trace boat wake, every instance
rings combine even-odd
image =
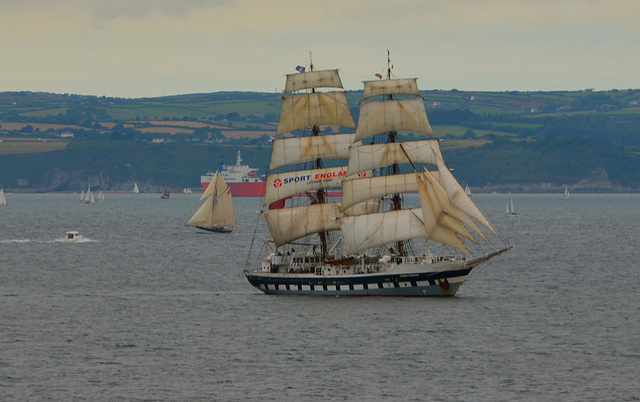
[[[93,240],[85,237],[85,238],[80,239],[72,241],[68,241],[64,238],[60,238],[51,240],[45,240],[23,239],[10,239],[0,240],[0,244],[9,244],[32,243],[94,243],[98,240]]]

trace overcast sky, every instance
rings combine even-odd
[[[361,82],[385,71],[387,48],[390,52],[396,77],[418,77],[419,88],[499,91],[574,90],[593,88],[597,90],[640,88],[640,0],[229,0],[0,0],[0,92],[22,90],[127,97],[144,97],[218,91],[282,91],[285,73],[294,73],[295,65],[308,65],[311,51],[315,69],[339,68],[346,89],[361,89]]]

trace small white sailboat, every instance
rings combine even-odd
[[[510,216],[518,216],[518,214],[515,210],[514,208],[512,196],[510,194],[509,200],[507,203],[506,209],[506,213]]]
[[[570,193],[568,187],[569,186],[565,186],[565,191],[563,195],[563,198],[568,198],[570,197]]]
[[[183,191],[184,194],[192,194],[192,190],[189,188],[184,188]]]
[[[8,205],[5,194],[2,188],[0,188],[0,206],[6,206]]]
[[[211,232],[228,233],[232,231],[233,227],[237,224],[230,189],[218,171],[217,171],[202,196],[200,200],[207,199],[185,225],[195,227],[199,229]]]
[[[138,182],[134,182],[134,186],[132,192],[132,193],[136,194],[139,194],[140,193],[137,183]]]
[[[104,200],[104,195],[102,189],[99,193],[98,198],[100,200]]]
[[[467,184],[465,188],[465,191],[466,195],[470,196],[472,195],[469,185]]]
[[[89,185],[87,192],[82,191],[80,200],[81,204],[90,205],[95,204],[96,201]]]

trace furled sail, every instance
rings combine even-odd
[[[286,77],[286,81],[284,93],[288,94],[296,91],[314,88],[328,87],[337,88],[343,88],[343,86],[337,69],[329,70],[312,71],[301,73],[288,74]]]
[[[425,229],[422,220],[422,212],[420,208],[410,209],[354,216],[345,216],[340,219],[342,232],[346,251],[348,255],[360,254],[371,248],[386,244],[414,238],[425,237]]]
[[[272,152],[269,170],[272,170],[282,166],[298,163],[314,161],[320,159],[349,158],[349,146],[353,143],[355,134],[351,133],[349,134],[341,134],[284,138],[277,139],[273,141]]]
[[[430,136],[434,136],[433,132],[427,117],[423,98],[413,98],[407,99],[380,101],[362,103],[360,109],[360,115],[356,135],[356,140],[361,140],[368,137],[387,132],[394,131],[409,131]]]
[[[401,95],[409,95],[420,96],[416,78],[412,78],[408,79],[397,79],[383,80],[365,81],[364,84],[363,101],[372,97],[384,95],[384,96],[400,94]]]
[[[426,140],[424,141],[410,141],[398,143],[388,143],[365,145],[350,148],[350,154],[347,172],[347,176],[350,177],[358,172],[365,171],[394,164],[407,163],[411,162],[415,164],[418,163],[436,164],[436,160],[434,154],[441,156],[439,146],[437,140]]]
[[[329,92],[327,93],[313,93],[298,95],[292,95],[283,98],[281,113],[276,135],[280,135],[291,131],[297,129],[308,127],[315,125],[336,125],[351,128],[355,128],[355,124],[350,112],[346,97],[345,92]]]
[[[264,205],[268,205],[278,200],[300,193],[332,187],[339,187],[344,176],[346,176],[346,166],[333,167],[295,171],[290,172],[271,174],[267,176],[266,183],[266,189],[264,199]]]
[[[359,203],[352,206],[348,208],[343,208],[342,211],[344,215],[352,216],[357,215],[371,214],[379,212],[381,201],[381,199],[370,199]]]
[[[340,229],[340,224],[337,218],[340,216],[339,203],[324,203],[297,207],[267,210],[263,212],[273,240],[277,247],[311,234]]]

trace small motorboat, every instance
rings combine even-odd
[[[66,233],[65,240],[67,242],[72,242],[77,241],[83,239],[83,235],[82,235],[77,231],[69,231]]]

